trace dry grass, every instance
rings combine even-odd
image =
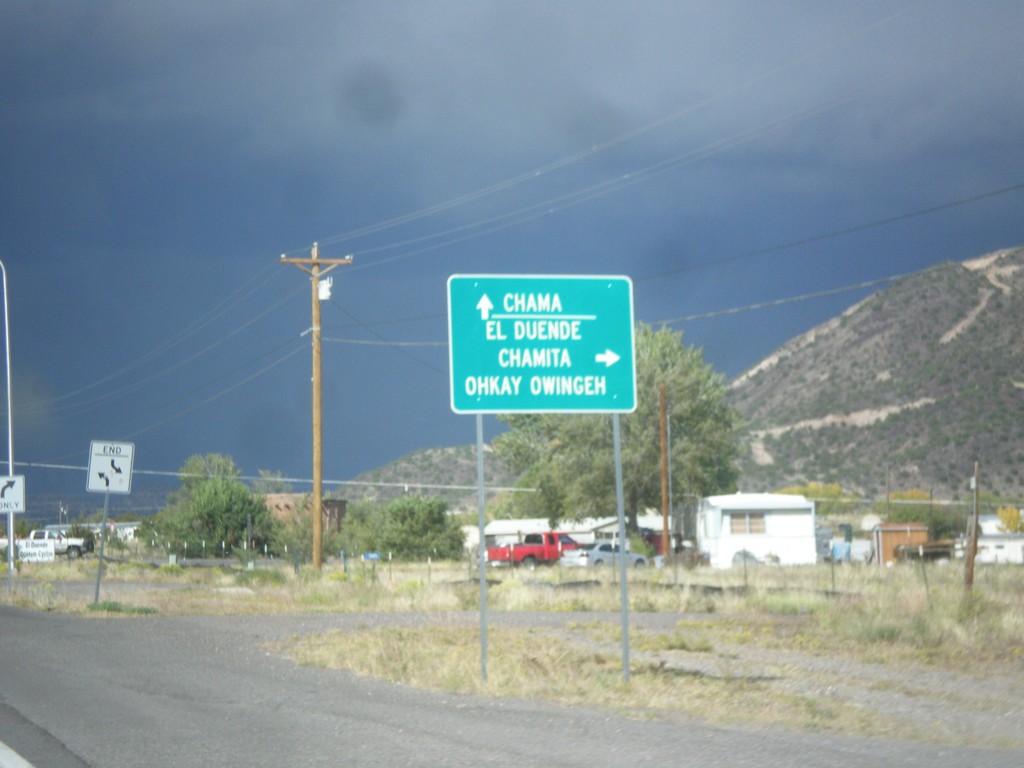
[[[925,737],[925,732],[900,727],[899,732],[881,716],[842,702],[824,703],[813,697],[777,689],[771,677],[742,674],[716,676],[668,665],[662,661],[633,661],[628,685],[624,680],[618,648],[607,640],[617,639],[618,627],[584,627],[566,632],[502,629],[488,632],[488,678],[484,682],[480,669],[480,644],[478,630],[439,625],[414,628],[377,628],[299,638],[275,648],[299,663],[349,671],[402,684],[443,692],[545,700],[610,709],[635,717],[664,716],[672,711],[713,723],[738,723],[754,727],[781,726],[788,728]],[[642,634],[637,637],[638,648],[675,648],[680,632],[670,641]],[[594,641],[594,633],[604,635],[603,642]]]
[[[539,612],[574,614],[543,628],[504,620],[489,631],[488,680],[481,679],[479,630],[443,620],[446,613],[479,609],[479,575],[464,564],[351,564],[347,573],[332,563],[319,573],[290,567],[213,569],[110,563],[104,575],[106,610],[90,610],[96,563],[89,560],[22,566],[13,596],[4,591],[0,601],[41,610],[97,615],[217,615],[289,613],[415,612],[422,626],[360,629],[295,639],[275,649],[300,663],[335,668],[433,690],[495,696],[533,698],[610,708],[638,716],[666,716],[674,712],[711,722],[866,734],[962,743],[993,743],[972,729],[970,715],[1006,715],[1007,699],[978,683],[987,700],[925,684],[921,675],[943,678],[970,668],[970,673],[1020,683],[1024,646],[1024,567],[979,567],[973,592],[965,596],[962,565],[903,566],[887,569],[859,567],[758,568],[747,572],[649,570],[630,574],[630,684],[623,683],[620,625],[606,617],[581,620],[575,613],[616,613],[620,610],[617,572],[588,570],[489,571],[488,608],[494,615]],[[915,717],[915,706],[929,697],[950,701],[949,721],[941,727]],[[875,707],[882,695],[898,696],[907,711],[895,715]],[[1024,747],[1024,737],[1012,732],[1002,737],[1002,745]]]

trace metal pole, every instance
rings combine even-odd
[[[108,516],[110,494],[108,490],[105,494],[104,507],[100,532],[100,539],[94,604],[99,604],[101,579],[104,559],[104,547],[106,536],[106,528]]]
[[[617,510],[619,535],[621,612],[622,656],[623,674],[624,682],[628,683],[630,678],[629,660],[628,601],[627,568],[625,548],[626,538],[622,468],[620,422],[620,417],[618,413],[613,413],[613,432]]]
[[[4,310],[7,404],[8,448],[8,476],[14,476],[13,443],[12,397],[10,351],[9,316],[6,269],[2,261],[0,261],[0,271],[2,275],[4,299]],[[7,516],[8,590],[13,594],[14,554],[15,547],[14,534],[14,512],[9,510]]]
[[[487,592],[486,569],[485,511],[483,429],[482,414],[476,414],[476,454],[477,461],[479,546],[478,547],[479,571],[480,605],[481,668],[482,679],[486,682],[488,678],[487,661]]]

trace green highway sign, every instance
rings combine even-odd
[[[457,413],[559,412],[564,413],[629,413],[636,409],[636,390],[632,282],[624,276],[452,275],[448,281],[449,352],[451,407]]]

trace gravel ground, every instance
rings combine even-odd
[[[768,683],[773,689],[819,701],[863,709],[887,722],[905,724],[906,729],[946,744],[1024,749],[1024,734],[1018,725],[1024,720],[1024,664],[996,669],[978,666],[955,672],[921,664],[875,664],[835,655],[818,655],[789,650],[775,650],[746,645],[725,645],[716,641],[711,652],[664,651],[648,652],[631,649],[632,663],[652,662],[684,673],[711,678],[756,680]],[[434,623],[479,626],[479,614],[473,611],[433,613],[401,612],[240,617],[239,621],[259,623],[261,633],[267,640],[339,629],[367,628],[373,626],[412,626]],[[581,633],[572,628],[600,622],[618,627],[619,613],[491,612],[488,617],[488,627],[538,627],[565,634],[580,643]],[[629,625],[638,631],[671,633],[677,630],[681,619],[697,623],[708,616],[632,612]],[[75,599],[92,599],[95,583],[67,582],[54,584],[55,590]],[[103,599],[114,599],[135,585],[113,582],[103,585]],[[587,639],[613,658],[622,648],[616,643]],[[175,589],[175,585],[148,585],[146,589]]]

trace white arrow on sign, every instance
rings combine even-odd
[[[599,363],[604,363],[607,368],[613,365],[621,359],[619,355],[610,350],[606,350],[605,352],[597,354],[595,357],[595,361]]]
[[[488,320],[490,312],[493,308],[493,304],[486,294],[484,294],[475,307],[480,311],[482,320]]]

